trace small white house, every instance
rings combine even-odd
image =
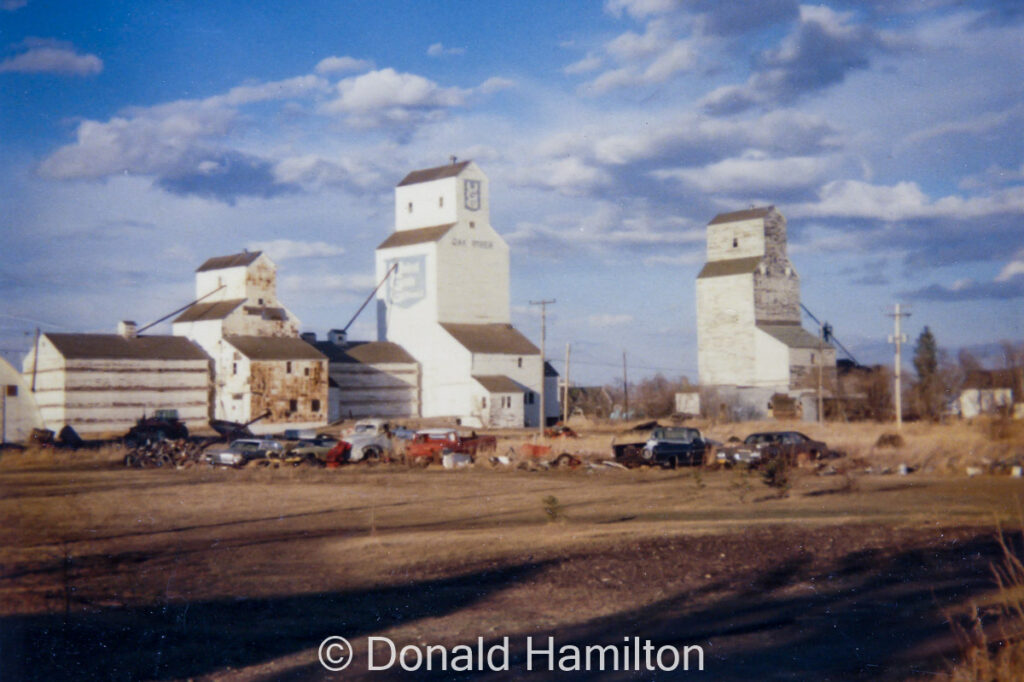
[[[135,323],[121,322],[119,334],[44,333],[23,361],[23,381],[35,387],[34,396],[46,428],[57,431],[67,424],[83,436],[115,435],[124,433],[141,417],[152,414],[158,409],[174,409],[189,428],[206,425],[210,381],[209,358],[199,346],[184,338],[173,336],[135,336]]]

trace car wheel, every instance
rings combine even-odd
[[[649,462],[653,460],[654,456],[653,450],[649,448],[643,448],[640,453],[641,457],[645,460]]]
[[[369,446],[363,449],[363,460],[370,465],[375,465],[379,463],[381,459],[382,451],[377,446]]]

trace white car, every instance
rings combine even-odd
[[[283,444],[279,441],[271,439],[257,439],[240,439],[233,441],[227,449],[206,453],[204,460],[213,465],[217,465],[239,467],[244,466],[253,460],[264,459],[271,453],[279,454],[284,452]]]

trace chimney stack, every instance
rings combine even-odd
[[[118,334],[124,338],[135,338],[137,334],[137,324],[133,321],[124,320],[119,322],[117,330]]]

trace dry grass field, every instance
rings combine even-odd
[[[317,646],[327,635],[345,635],[356,648],[355,662],[338,679],[424,679],[432,673],[365,670],[365,637],[388,636],[399,646],[511,641],[511,671],[462,673],[462,677],[551,679],[557,673],[526,671],[522,641],[553,636],[559,643],[602,644],[637,635],[660,645],[700,645],[706,671],[715,679],[930,679],[949,672],[961,649],[950,620],[968,612],[972,600],[991,610],[995,584],[991,567],[1005,556],[994,531],[998,525],[1017,537],[1024,480],[1002,475],[965,476],[965,466],[985,466],[1024,454],[1024,440],[1018,426],[984,424],[946,426],[906,425],[901,449],[875,447],[886,425],[793,425],[845,452],[830,475],[793,469],[788,495],[766,486],[758,474],[732,470],[592,469],[529,471],[483,465],[460,471],[390,465],[340,468],[128,470],[119,466],[121,450],[8,452],[0,460],[0,671],[1,679],[318,679],[330,677],[317,661]],[[586,459],[605,458],[614,430],[593,426],[579,440],[552,443],[552,452],[577,452]],[[701,425],[709,436],[721,441],[778,424]],[[533,439],[528,433],[504,433],[499,452]],[[634,679],[635,672],[590,672],[594,679]],[[881,474],[904,463],[915,470],[911,475]]]

